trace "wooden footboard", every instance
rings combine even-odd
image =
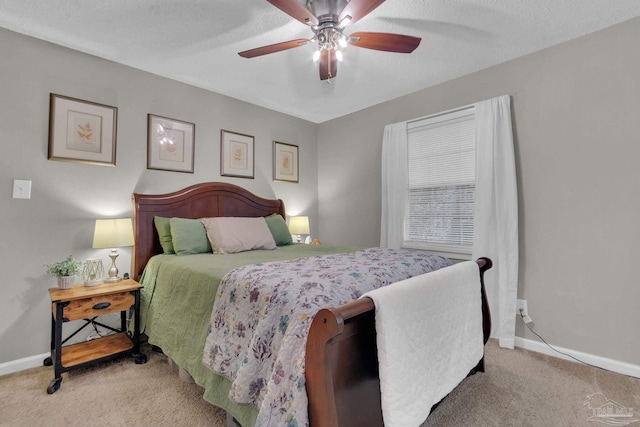
[[[364,298],[336,308],[321,309],[315,316],[310,329],[307,344],[305,363],[307,393],[309,401],[309,416],[311,427],[362,426],[383,426],[376,342],[374,302],[368,298]],[[481,258],[476,261],[480,268],[484,344],[488,341],[491,329],[491,319],[484,284],[484,272],[493,266],[489,258]],[[484,370],[483,359],[469,374]]]

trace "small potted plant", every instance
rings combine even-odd
[[[57,278],[58,282],[58,287],[61,289],[68,289],[72,287],[74,279],[82,270],[82,262],[70,254],[65,260],[59,262],[48,264],[46,266],[48,272]]]

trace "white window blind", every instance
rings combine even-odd
[[[473,245],[473,222],[475,183],[475,128],[473,107],[418,120],[408,124],[408,195],[404,225],[404,247],[427,249],[453,256],[470,257]]]

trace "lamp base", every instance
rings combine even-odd
[[[119,272],[117,268],[115,263],[116,259],[118,256],[117,248],[113,248],[115,249],[111,249],[111,253],[109,255],[112,261],[112,264],[108,272],[108,278],[104,280],[106,284],[107,283],[116,283],[121,281],[122,279],[117,277]]]
[[[90,287],[99,285],[103,283],[103,280],[101,279],[97,279],[99,280],[95,280],[85,281],[83,286]]]

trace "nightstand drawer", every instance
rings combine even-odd
[[[115,294],[99,296],[83,299],[69,301],[67,306],[63,307],[63,318],[70,321],[98,316],[109,313],[125,311],[131,308],[135,303],[135,296],[130,292],[123,292]],[[55,317],[55,303],[52,308]]]

